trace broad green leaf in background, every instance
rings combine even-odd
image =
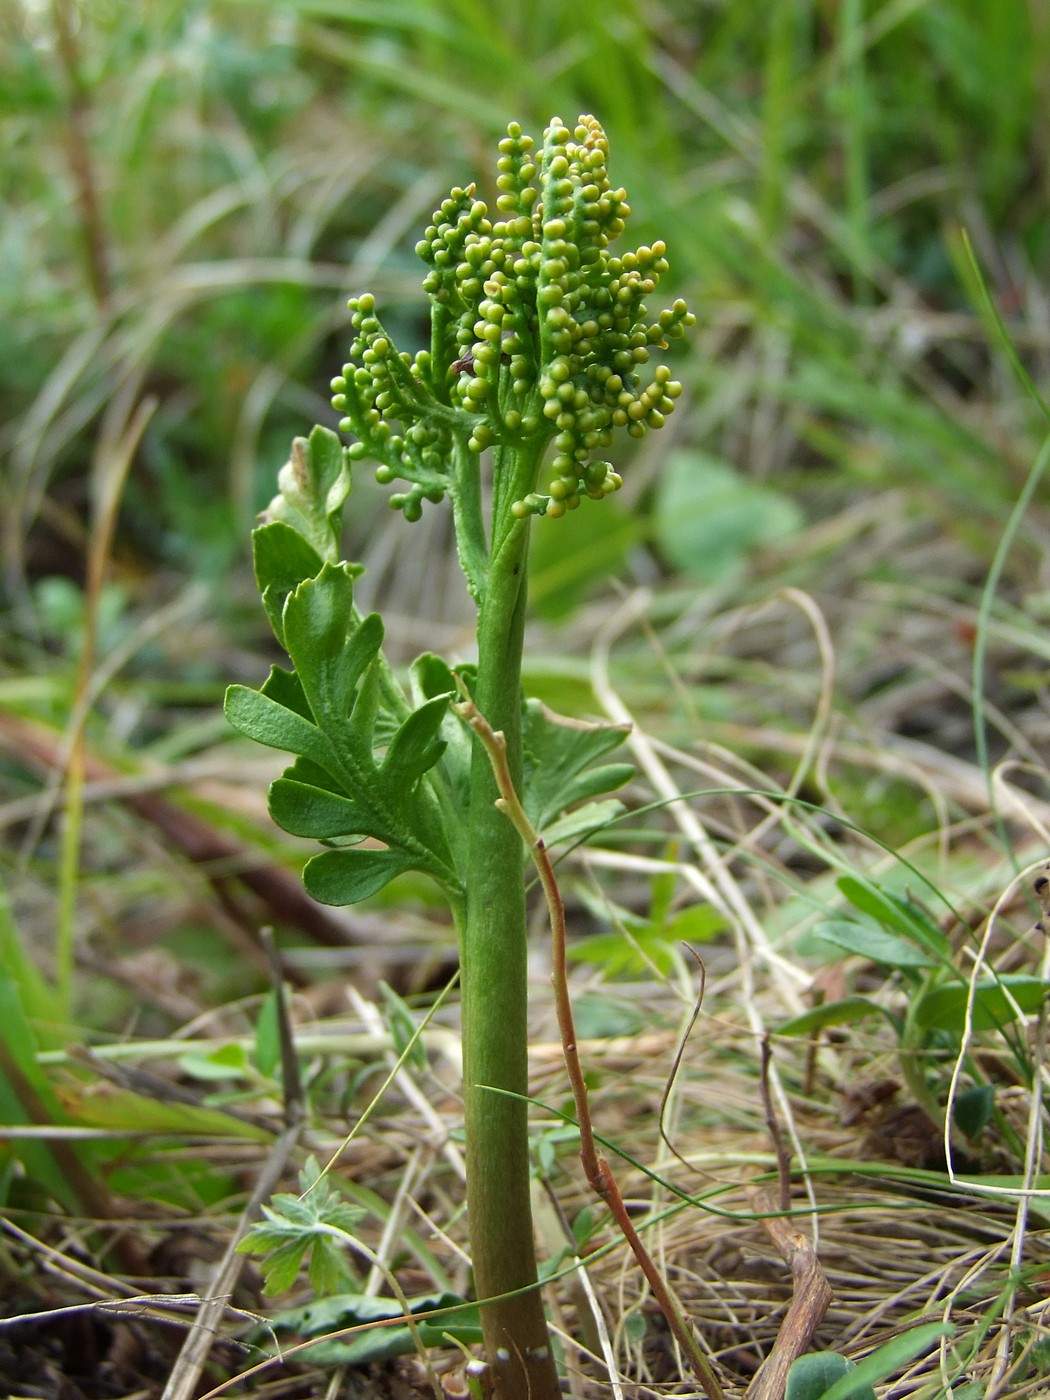
[[[417,1024],[409,1006],[385,981],[380,981],[379,988],[395,1054],[400,1057],[411,1043],[408,1061],[412,1067],[422,1070],[426,1068],[426,1049]]]
[[[951,947],[945,935],[920,906],[911,900],[902,898],[868,881],[864,881],[845,875],[837,881],[839,889],[854,908],[923,950],[938,963],[951,966]]]
[[[665,922],[664,927],[665,936],[680,943],[707,942],[728,928],[728,924],[724,914],[712,905],[698,903],[681,910]]]
[[[855,1370],[855,1364],[836,1352],[816,1352],[799,1357],[791,1367],[787,1381],[785,1400],[821,1400],[831,1386]],[[871,1385],[862,1382],[850,1389],[843,1400],[877,1400]]]
[[[30,1112],[30,1097],[53,1124],[69,1121],[58,1103],[51,1085],[36,1060],[36,1043],[33,1031],[23,1012],[19,987],[4,969],[0,967],[0,1119],[10,1124],[29,1124],[36,1114]],[[83,1206],[48,1146],[40,1141],[11,1139],[9,1144],[0,1143],[0,1172],[12,1158],[21,1161],[29,1179],[67,1209],[75,1212]]]
[[[996,982],[982,982],[976,986],[972,1011],[972,1026],[978,1030],[1001,1028],[1017,1020],[1014,1003],[1025,1016],[1038,1013],[1050,990],[1050,984],[1038,978],[1021,974],[1001,976]],[[930,1030],[948,1030],[957,1034],[963,1031],[969,987],[961,983],[933,988],[920,997],[913,1011],[913,1018],[917,1026]]]
[[[953,1120],[955,1124],[964,1135],[971,1140],[976,1139],[991,1119],[995,1103],[995,1090],[992,1084],[977,1084],[966,1088],[955,1097],[953,1108]]]
[[[646,1026],[646,1019],[635,1004],[610,995],[607,987],[600,993],[584,993],[574,998],[575,1025],[579,1039],[606,1039],[638,1035]]]
[[[561,844],[572,843],[576,844],[606,827],[625,811],[624,804],[615,798],[587,803],[553,822],[543,830],[542,835],[548,848]]]
[[[870,999],[862,996],[852,996],[846,998],[820,1004],[779,1025],[777,1033],[783,1035],[805,1035],[825,1027],[846,1024],[869,1017],[879,1015],[885,1016],[899,1034],[903,1026],[899,1018]]]
[[[199,1080],[220,1082],[232,1079],[244,1080],[250,1071],[249,1053],[245,1047],[235,1042],[229,1042],[214,1048],[204,1049],[193,1049],[179,1056],[178,1062],[181,1073]]]
[[[271,1142],[271,1134],[264,1129],[224,1113],[221,1108],[157,1099],[106,1083],[62,1089],[63,1104],[70,1116],[80,1124],[132,1133],[150,1130],[160,1137],[167,1135],[183,1140],[195,1136],[247,1140],[263,1144]],[[233,1071],[227,1070],[223,1078],[233,1078]],[[198,1064],[197,1072],[204,1067]]]
[[[345,1293],[315,1300],[302,1307],[281,1312],[272,1320],[275,1329],[292,1331],[296,1336],[319,1338],[367,1323],[387,1323],[403,1317],[402,1305],[395,1299],[354,1293]],[[315,1364],[327,1366],[346,1365],[360,1366],[415,1352],[417,1343],[411,1328],[404,1322],[394,1325],[370,1327],[349,1338],[337,1337],[311,1348],[310,1355]],[[451,1292],[411,1298],[408,1309],[413,1316],[440,1311],[440,1315],[432,1318],[420,1316],[413,1327],[424,1347],[435,1347],[447,1344],[447,1337],[454,1337],[465,1346],[476,1345],[482,1340],[478,1307]]]
[[[820,924],[814,930],[814,935],[843,951],[860,956],[887,967],[906,969],[924,968],[938,965],[938,961],[911,941],[883,930],[872,922],[861,923],[855,920],[839,919]]]
[[[12,914],[6,887],[0,879],[0,968],[13,982],[16,988],[20,1009],[26,1020],[36,1024],[36,1037],[40,1048],[50,1048],[46,1038],[46,1026],[54,1021],[58,1003],[57,993],[40,971],[26,948]],[[57,1046],[66,1038],[61,1032],[52,1036]]]
[[[261,1003],[255,1026],[255,1039],[253,1049],[253,1057],[259,1072],[268,1078],[276,1077],[281,1061],[281,1050],[279,1004],[280,992],[275,988],[268,992]]]
[[[727,583],[743,569],[750,551],[788,537],[800,530],[804,522],[801,510],[793,500],[771,488],[751,481],[728,463],[693,450],[680,449],[670,453],[660,474],[652,525],[654,542],[668,563],[702,583]]]
[[[654,969],[660,974],[667,975],[674,965],[675,949],[673,940],[669,941],[663,929],[650,927],[628,935],[623,932],[605,932],[573,940],[568,950],[570,959],[600,967],[607,978],[628,977],[632,979],[651,975]]]
[[[529,602],[532,609],[544,620],[554,622],[574,615],[584,599],[611,577],[622,573],[628,555],[643,533],[638,517],[620,508],[614,500],[606,500],[599,511],[583,509],[571,512],[558,521],[541,521],[533,534],[530,550]]]
[[[649,975],[654,968],[666,975],[673,967],[678,947],[684,943],[707,942],[726,927],[725,917],[710,905],[696,904],[670,917],[663,917],[619,930],[591,935],[573,941],[568,950],[570,958],[600,966],[607,977]]]
[[[954,1335],[957,1328],[951,1323],[935,1322],[918,1326],[901,1333],[865,1357],[851,1369],[832,1382],[822,1394],[819,1400],[865,1400],[873,1384],[903,1370],[911,1361],[927,1352],[942,1338]]]

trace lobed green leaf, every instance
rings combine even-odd
[[[284,645],[282,615],[286,598],[302,581],[319,573],[325,562],[311,543],[291,526],[281,521],[274,521],[256,529],[252,536],[253,560],[256,580],[268,618],[279,642]]]
[[[347,566],[326,564],[319,575],[302,581],[286,600],[282,620],[287,648],[318,727],[330,734],[344,722],[361,675],[379,653],[383,638],[383,626],[376,613],[353,625],[353,577]]]
[[[390,784],[412,785],[439,760],[446,747],[445,740],[437,737],[453,695],[449,693],[428,701],[411,713],[396,732],[388,748],[381,767],[382,779]]]
[[[279,494],[272,500],[265,514],[268,520],[285,524],[302,537],[325,562],[338,560],[341,534],[342,511],[351,488],[350,460],[336,433],[319,426],[314,428],[308,439],[294,438],[290,459],[278,475]]]
[[[632,776],[634,770],[630,765],[618,764],[595,768],[590,766],[621,744],[628,730],[626,726],[584,722],[557,715],[537,701],[526,701],[523,728],[524,766],[523,806],[533,825],[541,831],[573,803],[620,786]]]
[[[260,1263],[260,1267],[264,1281],[263,1293],[270,1296],[288,1291],[295,1285],[307,1251],[311,1246],[309,1236],[288,1240],[272,1249]],[[260,1250],[252,1249],[252,1253],[261,1252],[265,1240],[260,1236],[258,1242]],[[249,1236],[238,1247],[243,1250],[253,1237]]]
[[[276,665],[271,668],[269,676],[260,688],[260,692],[313,724],[313,716],[299,677],[294,673]]]
[[[239,732],[265,746],[307,757],[329,772],[332,765],[330,745],[318,728],[300,715],[262,692],[240,685],[227,688],[224,707],[227,720]]]
[[[377,893],[397,876],[409,870],[423,868],[420,859],[400,850],[386,849],[328,851],[311,859],[304,868],[303,879],[308,892],[321,903],[338,906],[357,903]]]
[[[269,790],[269,810],[276,823],[292,835],[323,840],[330,840],[355,836],[360,838],[371,834],[369,814],[361,805],[341,794],[297,781],[285,775],[272,784]]]

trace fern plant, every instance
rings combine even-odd
[[[668,266],[662,242],[617,255],[613,248],[629,214],[625,192],[609,182],[607,140],[594,117],[581,117],[573,129],[553,119],[539,150],[515,123],[500,146],[494,216],[470,186],[451,191],[418,245],[430,304],[430,345],[414,354],[397,350],[368,294],[351,299],[351,356],[332,388],[349,446],[323,427],[295,443],[276,496],[254,538],[255,569],[263,604],[292,668],[275,667],[261,690],[231,686],[225,710],[238,731],[296,757],[270,790],[270,812],[285,830],[326,844],[304,867],[305,885],[318,900],[342,905],[368,898],[405,871],[423,872],[443,889],[456,924],[461,958],[468,1214],[475,1279],[494,1391],[503,1400],[553,1400],[560,1390],[539,1292],[530,1205],[527,1109],[525,854],[519,835],[501,811],[489,757],[449,707],[460,683],[491,727],[504,735],[510,774],[531,821],[551,839],[598,825],[609,805],[593,801],[626,781],[630,767],[604,761],[623,738],[620,728],[570,723],[523,699],[521,679],[530,530],[617,490],[622,481],[604,454],[619,430],[636,437],[662,425],[682,391],[664,364],[642,377],[652,349],[681,334],[693,319],[681,300],[651,318],[645,305]],[[477,612],[477,664],[456,669],[432,654],[418,658],[403,687],[384,657],[380,616],[361,616],[354,601],[355,566],[340,559],[340,528],[354,462],[367,458],[382,483],[404,483],[390,501],[410,521],[447,496],[452,505],[460,564]],[[491,459],[491,489],[485,500],[481,461]]]

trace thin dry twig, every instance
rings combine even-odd
[[[687,944],[686,948],[697,963],[700,981],[690,1018],[676,1048],[672,1066],[662,1089],[659,1108],[658,1125],[661,1140],[678,1162],[690,1170],[696,1170],[676,1148],[666,1129],[666,1115],[673,1091],[683,1065],[686,1049],[701,1012],[706,989],[707,972],[704,962],[697,951]]]
[[[834,1296],[811,1240],[793,1229],[787,1219],[770,1213],[771,1200],[767,1190],[755,1187],[748,1194],[754,1208],[762,1211],[762,1225],[778,1252],[791,1267],[793,1286],[791,1303],[778,1331],[775,1344],[745,1393],[747,1400],[782,1400],[791,1366],[807,1349]],[[790,1155],[777,1117],[770,1087],[772,1052],[770,1036],[766,1034],[762,1041],[760,1088],[767,1128],[773,1143],[777,1165],[779,1210],[786,1213],[791,1208]]]

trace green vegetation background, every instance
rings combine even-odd
[[[966,918],[945,921],[958,953],[1023,862],[1045,859],[1050,518],[1042,485],[1050,340],[1050,16],[1040,0],[612,0],[603,3],[370,0],[0,0],[0,1118],[9,1123],[99,1125],[104,1138],[73,1149],[12,1137],[0,1150],[0,1199],[8,1206],[110,1219],[113,1193],[198,1213],[237,1198],[239,1171],[178,1150],[137,1148],[105,1131],[261,1133],[218,1110],[278,1099],[275,1012],[256,932],[274,922],[299,991],[332,973],[366,989],[375,955],[407,994],[449,953],[449,933],[423,887],[400,885],[396,920],[382,903],[339,915],[305,902],[298,878],[304,851],[272,828],[263,796],[275,765],[236,741],[220,713],[227,682],[259,683],[274,652],[251,574],[249,532],[296,435],[334,421],[327,386],[345,360],[348,294],[371,291],[401,345],[426,333],[415,241],[449,187],[473,180],[491,198],[495,143],[511,119],[539,137],[548,119],[593,111],[609,133],[613,177],[630,191],[632,240],[666,239],[672,269],[660,293],[687,298],[699,325],[670,355],[686,393],[669,427],[617,462],[623,493],[535,530],[530,689],[566,712],[597,712],[587,653],[626,592],[637,606],[614,646],[614,683],[647,733],[689,749],[680,784],[790,789],[815,806],[757,822],[765,842],[744,872],[755,930],[803,961],[883,958],[860,992],[918,1004],[912,920],[848,873],[884,854],[857,827],[934,872]],[[676,962],[676,940],[717,941],[728,920],[683,880],[671,820],[644,814],[620,841],[656,855],[630,868],[607,903],[581,882],[578,953],[609,980],[676,967],[691,1006],[694,970]],[[392,658],[470,648],[443,511],[406,526],[364,470],[353,486],[346,553],[366,564],[361,601],[382,604]],[[215,1094],[189,1107],[103,1080],[66,1048],[111,1037],[110,1060],[172,1058],[191,1027],[177,1076]],[[375,1057],[352,1032],[343,1067],[318,1074],[317,1111],[340,1121],[372,1092]],[[990,763],[1008,757],[1025,764],[1031,819],[1007,832],[989,804]],[[579,1000],[581,1036],[638,1031],[646,1014],[603,992]],[[853,1042],[859,1075],[893,1046],[884,1020],[867,1020]],[[779,962],[765,989],[800,1016],[808,973]],[[752,1134],[762,1136],[753,1039],[739,1057]],[[744,842],[739,809],[712,802],[717,842]],[[1019,1130],[995,1119],[1005,1169],[1020,1171]],[[660,1101],[664,1065],[628,1091]],[[402,1035],[405,1006],[387,997],[387,1022]],[[726,1115],[697,1097],[716,1135]],[[885,878],[903,895],[909,876],[899,864]],[[994,1097],[977,1083],[982,1131]],[[808,935],[830,913],[822,951]],[[943,1026],[913,1036],[924,1054]],[[1015,931],[1035,915],[1017,899]]]
[[[221,621],[240,590],[252,514],[265,502],[290,438],[314,420],[331,421],[326,380],[339,369],[347,290],[373,289],[409,340],[421,322],[414,238],[451,182],[492,181],[491,145],[511,118],[539,132],[550,115],[594,110],[609,131],[615,168],[635,207],[634,237],[666,236],[674,279],[704,324],[675,370],[688,378],[692,409],[676,441],[802,499],[808,518],[831,513],[851,490],[899,490],[950,528],[993,529],[1016,490],[1037,426],[969,322],[974,303],[959,233],[967,228],[1000,308],[1022,345],[1037,342],[1046,270],[1050,44],[1040,6],[979,0],[775,0],[758,15],[749,4],[608,2],[584,13],[546,0],[518,8],[439,0],[423,3],[9,3],[0,18],[0,130],[4,139],[0,293],[4,564],[10,601],[59,633],[67,592],[42,579],[83,577],[83,531],[135,408],[147,396],[155,406],[134,454],[121,509],[117,561],[133,592],[144,575],[163,570],[167,589],[202,580]],[[653,471],[644,467],[633,496],[650,501]]]
[[[97,782],[169,765],[240,763],[259,802],[243,812],[225,796],[193,799],[215,828],[281,853],[261,806],[262,781],[234,751],[219,708],[224,684],[263,675],[270,644],[249,571],[249,533],[294,435],[333,420],[326,387],[344,359],[348,293],[372,290],[402,344],[424,334],[415,239],[449,186],[475,179],[491,195],[494,143],[511,118],[538,134],[551,116],[594,111],[610,135],[613,175],[629,189],[635,241],[664,237],[672,263],[668,294],[686,296],[700,324],[672,359],[688,395],[671,428],[625,462],[623,496],[537,531],[533,607],[549,626],[531,663],[535,688],[566,710],[594,709],[582,659],[596,623],[587,605],[617,585],[655,587],[657,624],[707,617],[727,636],[735,603],[767,599],[786,583],[810,589],[838,629],[843,708],[981,760],[969,716],[970,651],[979,592],[1047,427],[1041,402],[1020,384],[998,339],[998,315],[1036,386],[1048,365],[1050,29],[1041,5],[958,0],[771,0],[771,4],[613,1],[583,10],[551,0],[513,8],[467,0],[391,3],[8,3],[0,11],[0,426],[3,629],[0,646],[5,822],[21,937],[72,992],[74,943],[120,951],[156,924],[184,959],[211,956],[212,930],[172,895],[184,877],[117,806],[97,803],[72,839],[36,816],[42,773],[59,771],[81,724]],[[619,678],[642,716],[733,738],[749,722],[754,752],[801,744],[820,658],[764,655],[697,668],[688,627],[677,636],[692,691],[667,686],[647,651],[625,652]],[[462,645],[461,615],[443,590],[449,531],[436,510],[412,534],[364,472],[355,487],[347,553],[369,565],[362,588],[403,621],[389,629],[396,660],[441,637]],[[996,751],[1039,757],[1015,714],[1040,705],[1048,607],[1044,508],[1034,503],[1003,562],[998,640],[1013,649]],[[937,798],[845,770],[839,780],[854,819],[897,841],[928,827]],[[952,711],[909,710],[914,691],[943,660]],[[965,229],[990,293],[987,311],[962,237]],[[94,988],[88,1020],[103,1024],[107,1000]]]

